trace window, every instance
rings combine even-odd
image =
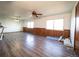
[[[46,29],[51,29],[52,31],[53,27],[53,20],[48,20],[47,23]]]
[[[27,27],[29,28],[33,28],[34,26],[34,22],[33,21],[29,21],[28,23],[27,21]]]
[[[63,23],[63,19],[56,19],[58,20],[54,20],[54,26],[53,24],[54,28],[52,29],[57,30],[63,30],[63,26],[64,28]]]
[[[48,20],[47,23],[47,28],[46,26],[47,29],[58,30],[63,30],[63,24],[64,20],[62,19],[57,19],[55,20]]]

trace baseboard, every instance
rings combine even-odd
[[[4,32],[4,34],[11,33],[22,32],[24,31],[15,31],[13,32]]]

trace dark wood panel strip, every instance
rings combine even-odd
[[[70,30],[66,29],[64,31],[56,30],[48,30],[44,28],[32,28],[34,29],[30,28],[23,27],[23,31],[26,32],[30,32],[36,35],[47,36],[63,36],[67,38],[70,37]]]

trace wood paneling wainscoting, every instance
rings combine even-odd
[[[66,29],[64,30],[64,34],[63,34],[65,38],[71,37],[70,36],[70,30]]]
[[[57,30],[47,30],[46,33],[47,31],[47,36],[62,36],[63,35],[63,31]]]
[[[70,37],[70,30],[65,29],[64,31],[56,30],[48,30],[44,28],[32,28],[34,29],[31,28],[23,27],[23,32],[28,32],[32,33],[36,35],[47,36],[59,36],[57,37],[62,36],[63,36],[67,38],[68,37]]]
[[[33,32],[33,28],[31,28],[23,27],[23,32],[28,32],[32,33]]]
[[[46,36],[46,29],[44,28],[34,28],[33,30],[33,34],[37,35]]]

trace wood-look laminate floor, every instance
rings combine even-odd
[[[3,57],[25,57],[23,56],[28,57],[72,57],[76,56],[73,50],[70,49],[64,46],[62,43],[55,40],[51,40],[45,37],[33,35],[28,33],[18,32],[14,33],[12,33],[4,34],[4,39],[2,40],[0,40],[0,56]]]

